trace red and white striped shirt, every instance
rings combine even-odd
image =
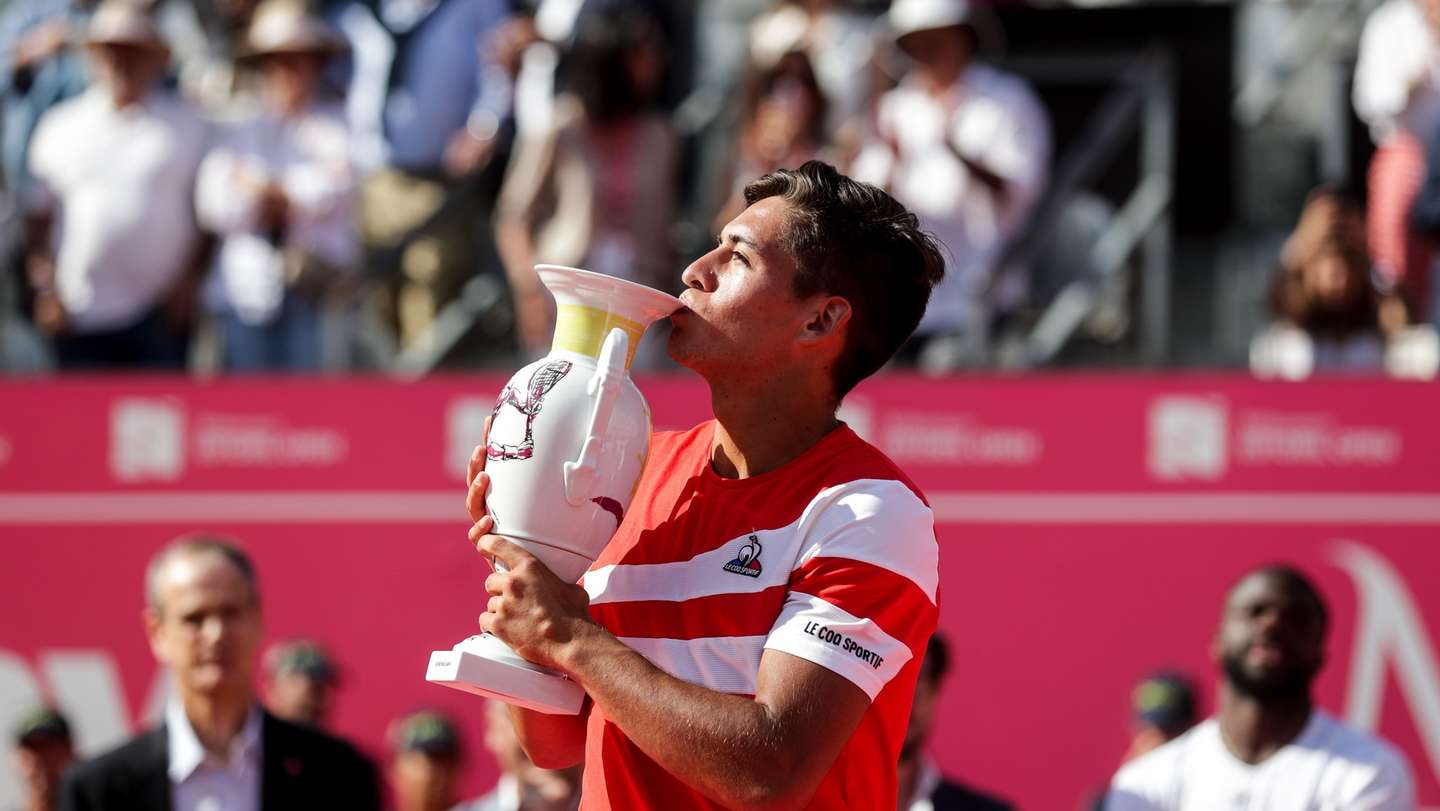
[[[710,467],[713,420],[681,433],[656,434],[632,507],[609,545],[582,579],[596,620],[659,667],[678,678],[724,693],[754,695],[762,651],[772,648],[812,661],[850,680],[870,696],[872,703],[808,807],[870,809],[895,807],[897,759],[907,725],[919,663],[937,621],[938,555],[932,512],[918,490],[890,460],[843,425],[805,452],[776,471],[742,479],[722,479]],[[596,705],[589,718],[581,809],[713,809],[718,807],[651,760]]]

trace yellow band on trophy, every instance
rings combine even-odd
[[[602,309],[574,304],[562,304],[557,307],[557,318],[552,349],[569,351],[598,358],[605,338],[613,328],[620,328],[628,334],[629,348],[625,364],[627,370],[632,363],[638,344],[645,329],[644,325]]]

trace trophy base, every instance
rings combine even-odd
[[[547,714],[562,715],[577,715],[585,697],[583,689],[563,674],[535,665],[523,659],[497,638],[487,633],[470,637],[448,650],[432,652],[426,674],[427,681]]]

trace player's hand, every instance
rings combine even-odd
[[[576,642],[600,630],[588,613],[588,594],[580,586],[562,581],[541,562],[522,547],[502,536],[490,534],[494,520],[485,515],[471,530],[478,549],[491,560],[496,569],[485,581],[486,592],[490,595],[486,610],[479,618],[480,629],[501,639],[523,658],[541,666],[565,670],[564,661]]]
[[[467,493],[465,502],[466,508],[472,522],[477,522],[487,515],[485,497],[489,483],[488,475],[483,475],[487,457],[488,435],[494,415],[485,418],[482,436],[482,443],[475,448],[467,464]],[[472,536],[471,543],[475,542],[476,538]]]

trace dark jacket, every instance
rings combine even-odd
[[[325,733],[286,722],[264,713],[261,728],[262,772],[260,797],[263,811],[330,808],[363,811],[379,811],[378,775],[374,766],[351,745]],[[168,774],[168,747],[166,727],[162,724],[108,753],[73,766],[64,777],[59,794],[59,811],[171,811],[171,786]]]

